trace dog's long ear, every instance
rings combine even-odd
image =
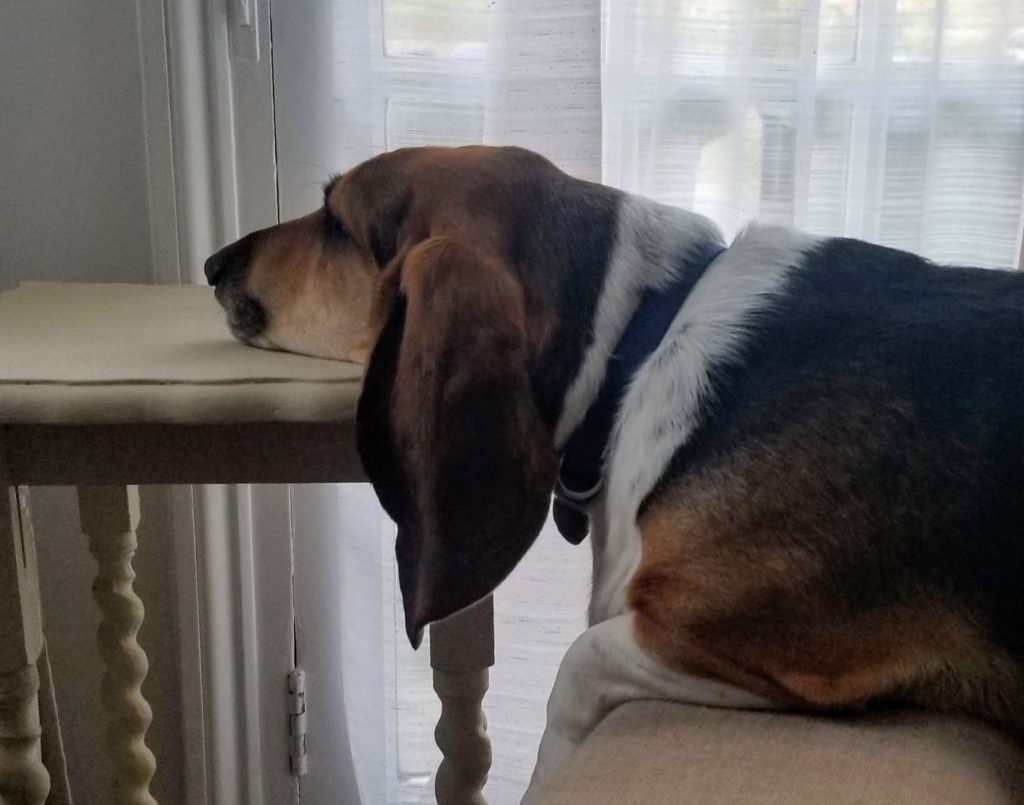
[[[553,442],[532,400],[528,375],[523,291],[509,271],[456,239],[438,237],[420,243],[387,272],[401,272],[389,315],[370,358],[358,407],[358,446],[367,473],[386,511],[398,524],[397,554],[407,633],[412,644],[418,647],[425,624],[445,617],[488,595],[512,570],[535,539],[545,519],[556,466]]]

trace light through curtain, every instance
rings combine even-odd
[[[712,0],[673,2],[610,0],[605,4],[604,128],[605,181],[709,214],[731,233],[752,217],[795,226],[815,233],[858,237],[918,252],[938,261],[987,266],[1016,266],[1020,238],[1024,91],[1024,3],[1019,0]]]
[[[1020,244],[1024,179],[1024,0],[474,0],[334,0],[336,163],[342,170],[380,151],[420,144],[518,144],[543,152],[569,172],[710,215],[731,236],[750,218],[788,224],[820,234],[848,235],[918,252],[939,261],[984,266],[1016,266]],[[394,533],[368,488],[338,487],[340,534],[353,558],[346,571],[346,621],[365,625],[344,634],[350,734],[363,737],[353,749],[364,803],[430,802],[437,755],[431,731],[438,715],[425,650],[413,654],[404,641],[391,549]],[[550,524],[534,549],[496,595],[497,660],[485,706],[494,743],[494,765],[485,793],[492,805],[517,802],[529,777],[543,723],[545,700],[564,649],[584,627],[590,568],[589,550],[564,544]]]

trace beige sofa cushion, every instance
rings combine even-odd
[[[914,712],[895,712],[837,720],[785,714],[741,712],[656,702],[636,702],[617,708],[599,725],[536,802],[543,805],[656,805],[660,803],[707,805],[782,804],[849,805],[1007,805],[1024,802],[1024,750],[1008,737],[979,722]]]

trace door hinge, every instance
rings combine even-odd
[[[304,776],[308,769],[308,760],[306,752],[307,717],[305,674],[303,670],[294,670],[288,674],[289,751],[290,766],[292,775],[298,777]]]

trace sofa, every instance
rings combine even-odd
[[[1024,802],[1024,746],[981,721],[914,711],[887,711],[855,716],[828,718],[794,714],[734,711],[644,700],[625,704],[612,711],[529,805],[678,805],[806,805],[1008,805]]]

